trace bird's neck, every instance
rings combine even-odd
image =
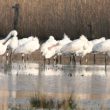
[[[10,40],[11,36],[9,38],[5,39],[5,42],[4,40],[3,45],[4,45]]]

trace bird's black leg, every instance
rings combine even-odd
[[[73,55],[73,60],[75,66],[76,64],[76,62],[75,55]]]
[[[82,65],[82,57],[80,57],[80,65]]]
[[[62,56],[60,54],[60,65],[62,62]]]
[[[107,69],[107,54],[105,54],[105,72]]]
[[[94,62],[95,65],[96,63],[96,54],[93,54]]]

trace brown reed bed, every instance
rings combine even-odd
[[[0,33],[1,37],[2,35],[6,36],[9,31],[13,29],[13,22],[14,12],[12,8],[12,6],[19,2],[20,6],[19,19],[18,26],[19,38],[22,38],[23,36],[27,37],[31,35],[35,35],[39,36],[39,38],[43,40],[48,38],[47,37],[50,35],[54,35],[57,39],[61,39],[61,36],[62,38],[64,32],[66,33],[73,39],[77,38],[80,34],[84,34],[88,36],[90,38],[88,39],[98,38],[104,36],[109,38],[110,34],[110,19],[109,21],[110,16],[109,11],[110,13],[110,8],[109,3],[110,5],[110,0],[62,0],[29,0],[31,1],[25,0],[0,0]],[[92,32],[90,32],[90,23],[92,26]]]

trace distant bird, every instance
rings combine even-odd
[[[107,54],[110,58],[110,39],[108,39],[100,43],[98,43],[98,44],[94,46],[93,51],[96,53],[101,53],[105,54],[105,69],[106,71],[107,59]]]
[[[106,40],[105,37],[103,37],[101,38],[92,40],[91,42],[93,43],[93,47],[92,51],[95,52],[97,47],[99,44],[100,43],[104,42]]]
[[[55,47],[56,51],[55,49],[55,54],[60,55],[62,55],[61,51],[60,51],[62,47],[66,45],[67,44],[72,42],[68,36],[64,33],[64,38],[63,39],[58,41],[58,45]]]
[[[13,32],[13,36],[8,46],[9,50],[10,48],[12,52],[18,47],[18,36],[17,38],[18,33],[15,29]]]
[[[94,45],[99,43],[105,41],[105,37],[102,37],[98,39],[91,40]]]
[[[96,53],[94,49],[95,49],[98,44],[105,41],[105,37],[101,37],[103,38],[95,39],[90,41],[88,41],[92,43],[92,49],[91,53],[93,53],[94,61],[94,65],[96,62]]]
[[[22,45],[18,46],[14,51],[14,53],[17,53],[15,54],[20,53],[21,53],[23,58],[26,53],[28,55],[37,50],[40,48],[39,40],[38,37],[33,37],[32,40],[27,41],[27,42]]]
[[[49,47],[50,50],[47,52],[47,54],[46,54],[46,58],[50,58],[54,56],[54,60],[57,63],[60,61],[60,63],[62,62],[62,58],[61,58],[62,54],[61,51],[60,51],[63,46],[71,42],[72,42],[69,37],[64,33],[64,36],[62,40],[58,40],[56,44]],[[58,60],[60,58],[60,60]],[[58,57],[60,57],[58,58]]]
[[[46,60],[47,59],[48,59],[48,63],[50,63],[50,58],[47,58],[46,57],[47,54],[50,49],[51,49],[50,46],[58,44],[57,43],[57,42],[54,37],[55,36],[49,36],[49,39],[42,44],[41,47],[40,52],[41,50],[42,55],[44,58],[44,64]],[[49,54],[50,54],[50,53],[49,52]]]
[[[60,49],[65,45],[71,42],[70,38],[65,34],[64,33],[64,38],[62,40],[58,40],[56,41],[52,44],[48,46],[47,51],[44,56],[45,56],[46,59],[50,58],[56,55],[61,55]]]
[[[17,32],[18,31],[14,31],[14,35],[10,42],[8,46],[8,49],[9,47],[12,51],[13,53],[15,50],[15,49],[24,44],[30,41],[35,37],[31,36],[27,38],[19,39],[18,41]]]
[[[9,53],[10,53],[10,61],[12,58],[13,52],[18,46],[18,36],[17,38],[18,32],[15,30],[11,31],[11,32],[13,36],[10,40],[10,41],[8,45],[8,49],[7,47],[8,50],[6,56],[8,59]],[[9,51],[10,51],[10,52],[9,52]]]
[[[9,46],[10,40],[10,39],[14,37],[15,36],[15,32],[17,31],[13,30],[12,30],[5,39],[1,40],[0,43],[0,55],[6,54],[5,53],[7,49],[8,44]]]
[[[61,53],[64,54],[74,54],[78,56],[80,56],[80,52],[81,53],[83,54],[81,56],[83,57],[85,54],[82,53],[82,52],[88,48],[88,39],[83,35],[81,35],[79,39],[74,40],[71,42],[65,45],[61,48]]]
[[[27,38],[25,38],[18,40],[17,33],[17,31],[13,31],[13,35],[14,35],[9,44],[8,43],[8,48],[11,49],[11,58],[13,53],[14,54],[21,53],[23,58],[24,58],[25,53],[26,54],[30,54],[36,50],[39,49],[40,45],[39,43],[39,39],[36,37],[31,36]]]
[[[56,45],[57,43],[57,42],[54,37],[55,36],[50,36],[48,40],[44,42],[41,46],[41,52],[43,56],[45,56],[51,48],[49,48],[53,45]]]
[[[61,53],[64,55],[70,55],[70,63],[72,60],[71,59],[71,55],[73,55],[73,59],[75,64],[76,64],[75,56],[80,56],[80,61],[81,59],[81,58],[85,56],[87,53],[89,49],[88,48],[88,43],[89,45],[88,40],[84,35],[81,35],[79,39],[74,40],[71,42],[65,45],[61,48]]]
[[[105,53],[109,55],[110,55],[109,52],[110,54],[110,39],[106,40],[102,42],[97,44],[93,49],[94,52],[104,53],[105,55]]]
[[[76,52],[76,56],[80,56],[83,57],[88,54],[93,52],[93,48],[99,43],[105,41],[105,38],[103,37],[99,39],[90,40],[92,41],[87,41],[85,47],[84,46],[83,50],[79,51]],[[95,53],[94,55],[94,61],[95,59]],[[87,59],[86,58],[86,60],[87,60]]]

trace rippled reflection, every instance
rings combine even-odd
[[[81,109],[89,110],[93,109],[94,110],[105,110],[110,107],[110,85],[109,87],[110,81],[110,77],[109,73],[110,71],[110,67],[108,66],[105,72],[105,67],[103,66],[93,65],[95,66],[89,65],[90,66],[82,65],[84,66],[79,65],[75,66],[71,65],[43,65],[31,62],[24,63],[20,62],[11,62],[13,63],[4,64],[0,64],[0,110],[6,110],[11,107],[11,108],[15,107],[22,108],[29,108],[33,98],[40,103],[41,102],[48,105],[42,106],[35,106],[38,107],[45,107],[49,107],[50,100],[51,101],[53,101],[55,105],[51,106],[53,107],[57,107],[58,109],[58,104],[60,104],[61,108],[66,104],[67,109],[69,105],[70,108],[70,102],[66,102],[71,98],[72,102],[77,105],[78,106],[76,106],[78,110],[83,110]]]

